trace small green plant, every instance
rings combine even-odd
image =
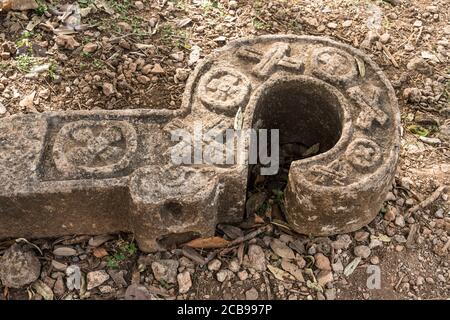
[[[122,240],[120,240],[117,244],[115,251],[112,255],[107,257],[107,266],[110,268],[118,268],[121,262],[125,260],[127,258],[132,256],[136,254],[137,250],[137,248],[134,242],[130,242]]]
[[[252,22],[255,29],[260,30],[264,30],[268,28],[268,26],[264,22],[257,18],[253,18]]]
[[[104,64],[102,60],[95,58],[97,59],[94,59],[92,63],[95,68],[100,69]]]
[[[49,68],[47,72],[48,77],[52,80],[52,81],[56,79],[57,67],[57,63],[55,61],[51,61],[50,64]]]
[[[272,189],[272,192],[275,196],[275,200],[274,198],[275,203],[280,204],[282,204],[284,197],[284,192],[282,190],[278,189]]]
[[[47,7],[46,3],[41,0],[39,0],[37,1],[38,7],[33,11],[37,14],[41,16],[46,12],[48,11],[48,7]]]
[[[16,58],[16,66],[18,70],[24,73],[28,73],[35,64],[36,62],[36,58],[33,57],[28,55],[21,55]]]
[[[94,1],[92,0],[78,0],[78,3],[81,8],[85,8],[90,6]]]

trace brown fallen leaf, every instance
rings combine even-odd
[[[227,247],[229,243],[230,242],[220,237],[210,237],[206,238],[201,238],[195,239],[185,244],[188,246],[194,248],[202,248],[207,249],[222,248]]]
[[[102,258],[109,255],[108,254],[108,253],[105,248],[101,247],[97,247],[99,248],[94,248],[93,253],[93,255],[97,258]]]

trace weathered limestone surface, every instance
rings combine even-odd
[[[236,114],[243,112],[242,128],[280,128],[280,143],[299,142],[310,146],[320,141],[320,155],[292,162],[285,196],[288,221],[296,231],[307,234],[326,235],[355,230],[372,220],[378,211],[393,177],[398,157],[400,119],[394,91],[380,69],[361,52],[346,45],[322,38],[290,36],[264,36],[234,41],[203,60],[189,77],[180,109],[172,110],[163,108],[113,111],[77,111],[14,116],[0,119],[0,237],[40,237],[70,234],[96,234],[120,231],[133,231],[142,250],[156,250],[198,234],[211,236],[217,223],[231,223],[240,221],[244,214],[248,169],[246,165],[190,165],[175,166],[170,159],[170,153],[175,143],[170,140],[170,131],[178,128],[191,130],[195,120],[201,120],[206,130],[213,128],[221,132],[236,126]],[[366,66],[364,78],[359,71],[358,64]]]

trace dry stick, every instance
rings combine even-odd
[[[268,300],[272,300],[272,295],[270,285],[270,283],[267,275],[265,271],[263,274],[263,275],[266,287],[267,293],[267,298]]]
[[[266,226],[260,228],[254,231],[253,231],[242,237],[240,237],[230,242],[227,246],[229,248],[252,239],[264,232],[268,231],[270,225],[266,225]]]
[[[430,196],[423,201],[417,205],[408,210],[406,217],[407,218],[413,213],[417,212],[419,210],[424,208],[428,206],[438,199],[442,193],[446,192],[448,186],[444,185],[435,190]]]
[[[383,52],[385,53],[385,54],[389,59],[394,66],[394,67],[399,68],[399,66],[397,62],[393,56],[387,48],[386,46],[382,45]]]

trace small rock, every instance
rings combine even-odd
[[[56,44],[60,47],[64,47],[65,49],[72,50],[73,50],[81,45],[77,42],[73,36],[69,35],[58,34],[55,40]]]
[[[217,280],[221,283],[230,278],[230,273],[232,272],[226,269],[221,269],[216,275]]]
[[[325,296],[327,300],[335,300],[336,298],[336,289],[334,288],[330,288],[332,289],[326,289],[325,292]]]
[[[247,291],[246,290],[245,296],[246,294],[246,300],[257,300],[259,295],[258,290],[257,292],[256,288],[252,287],[252,288]]]
[[[14,244],[6,250],[0,260],[0,279],[3,285],[3,286],[11,288],[19,288],[29,284],[38,279],[40,275],[41,265],[33,251],[26,249],[18,243]]]
[[[99,46],[95,43],[87,43],[83,48],[83,52],[88,53],[92,53],[96,51],[98,47]]]
[[[254,269],[258,271],[265,271],[267,267],[266,262],[265,255],[263,249],[259,246],[253,244],[249,246],[248,250],[249,266]]]
[[[374,256],[370,258],[370,263],[374,265],[378,265],[380,261],[378,256]]]
[[[74,249],[70,247],[59,247],[53,250],[53,254],[56,256],[62,256],[64,257],[73,256],[77,255],[77,251]]]
[[[361,257],[361,258],[365,259],[369,257],[371,253],[371,249],[368,246],[362,245],[358,246],[357,245],[354,249],[354,253],[357,257]]]
[[[318,253],[314,256],[315,260],[315,264],[318,269],[323,270],[329,270],[329,272],[332,268],[331,267],[330,260],[326,256],[321,253]]]
[[[249,276],[247,271],[245,270],[243,270],[237,273],[238,277],[241,281],[244,281],[248,279],[248,275]]]
[[[327,27],[331,29],[336,29],[338,25],[336,24],[338,23],[332,22],[331,22],[327,24]]]
[[[155,300],[155,299],[145,286],[136,284],[132,284],[126,290],[124,299],[127,300]]]
[[[384,220],[389,221],[394,221],[396,216],[397,216],[398,211],[396,207],[390,207],[386,212],[384,215]]]
[[[342,259],[337,259],[337,261],[336,262],[332,264],[332,268],[335,273],[342,273],[344,269],[343,264],[341,260]]]
[[[184,271],[184,272],[178,274],[177,277],[178,285],[179,289],[179,293],[182,294],[187,293],[190,289],[192,287],[192,283],[190,274],[188,271]]]
[[[321,270],[317,276],[317,280],[320,286],[323,287],[328,283],[332,281],[333,281],[333,275],[331,271],[325,270]]]
[[[177,68],[175,71],[175,79],[176,79],[183,82],[187,80],[189,76],[190,72],[190,69]]]
[[[80,290],[81,286],[81,271],[78,265],[70,265],[66,270],[67,279],[66,280],[66,284],[69,291],[76,289],[76,290]]]
[[[440,219],[444,218],[444,210],[441,208],[437,210],[434,215],[436,218],[440,218]]]
[[[352,24],[352,20],[345,20],[342,24],[344,28],[347,28],[351,26]]]
[[[168,283],[174,284],[177,280],[177,270],[179,266],[179,262],[177,260],[165,259],[167,260],[162,260],[153,262],[151,265],[152,270],[156,280],[159,281],[164,281]]]
[[[286,271],[296,278],[296,280],[300,282],[304,282],[305,281],[302,273],[298,266],[292,263],[287,260],[283,259],[281,263],[281,265],[282,269]]]
[[[64,278],[60,275],[58,276],[53,288],[53,291],[57,297],[60,297],[64,295],[65,291],[65,287],[63,279]]]
[[[228,269],[233,272],[235,273],[239,271],[240,270],[240,266],[239,262],[235,259],[234,259],[232,260],[231,260],[228,266]]]
[[[364,231],[359,231],[355,233],[355,237],[354,235],[356,241],[361,242],[366,241],[369,237],[370,234],[368,232]]]
[[[104,95],[106,96],[110,96],[114,94],[115,93],[115,89],[113,85],[114,84],[108,83],[103,83],[102,90]]]
[[[108,273],[104,270],[100,270],[96,271],[93,271],[88,273],[86,278],[87,282],[87,290],[91,290],[99,286],[109,279],[110,277]]]
[[[153,74],[161,74],[165,73],[164,69],[162,68],[160,64],[155,64],[150,72]]]
[[[134,5],[138,10],[142,10],[144,9],[144,5],[142,1],[136,1],[135,3],[134,1]]]
[[[114,288],[108,285],[104,285],[99,287],[99,291],[104,294],[109,294],[113,292],[114,292]]]
[[[295,259],[295,255],[292,249],[287,246],[286,244],[279,240],[274,238],[270,243],[270,246],[274,252],[274,253],[283,258],[290,259]]]
[[[389,33],[385,33],[381,35],[379,40],[380,40],[381,43],[386,44],[390,41],[390,35]]]
[[[142,73],[146,75],[150,73],[151,73],[152,68],[153,70],[153,66],[152,64],[148,64],[144,66],[143,66],[141,70]]]
[[[236,10],[238,7],[238,2],[235,0],[231,0],[228,2],[229,8],[229,9],[234,10]]]
[[[395,219],[395,225],[399,227],[404,227],[405,225],[405,221],[403,216],[402,215],[398,215]]]
[[[352,242],[352,240],[350,236],[346,234],[342,235],[338,235],[337,237],[337,240],[333,241],[331,245],[336,250],[348,249],[348,248]]]
[[[122,21],[121,20],[118,24],[117,22],[117,27],[118,27],[123,31],[127,32],[131,32],[133,31],[133,27],[132,29],[131,25],[126,22]]]
[[[408,102],[415,103],[419,103],[421,100],[421,91],[417,88],[405,88],[403,92],[403,96]]]
[[[137,79],[138,82],[142,84],[146,84],[150,82],[150,78],[146,76],[142,75],[138,75],[136,79]]]
[[[7,111],[6,107],[0,102],[0,115],[2,115],[6,113]]]
[[[413,25],[415,27],[422,27],[423,25],[422,21],[420,20],[416,20]]]
[[[425,75],[429,75],[433,73],[431,66],[421,57],[413,57],[407,64],[407,69],[409,70],[413,70]]]
[[[19,106],[22,107],[29,109],[33,109],[33,104],[36,93],[36,91],[34,91],[24,97],[19,103]]]
[[[192,66],[200,59],[201,49],[199,46],[193,46],[191,49],[190,56],[189,54],[188,66]]]
[[[211,260],[208,264],[208,270],[212,271],[216,271],[220,270],[221,265],[222,263],[221,261],[217,259],[215,259]]]

